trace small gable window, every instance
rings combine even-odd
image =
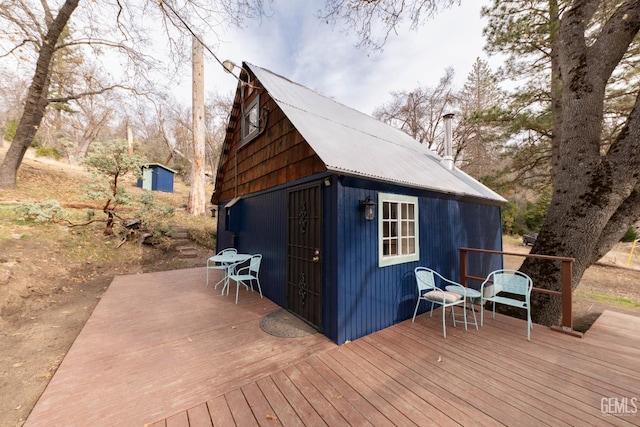
[[[378,218],[379,224],[379,263],[380,267],[419,260],[418,199],[414,197],[380,193],[378,206],[379,212]]]
[[[242,144],[247,143],[257,136],[260,130],[259,98],[258,94],[254,99],[244,110],[242,121]]]

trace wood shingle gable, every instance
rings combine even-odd
[[[213,198],[214,203],[264,190],[327,170],[324,164],[260,83],[255,78],[251,78],[253,88],[248,96],[243,91],[247,90],[240,82],[235,98],[216,178],[216,191]],[[260,129],[256,137],[246,143],[242,143],[242,103],[249,105],[259,95]],[[241,78],[246,79],[246,71]]]

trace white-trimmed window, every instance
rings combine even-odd
[[[419,231],[418,198],[394,194],[379,193],[378,198],[379,248],[379,267],[419,260]]]
[[[259,132],[260,128],[259,99],[259,94],[254,99],[245,109],[243,113],[242,122],[242,144],[246,143],[253,139]]]

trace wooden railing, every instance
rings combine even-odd
[[[503,255],[516,256],[527,258],[532,258],[543,259],[561,262],[561,291],[557,291],[539,288],[535,287],[535,283],[532,291],[561,297],[562,307],[562,318],[560,327],[552,327],[552,329],[557,329],[563,332],[578,336],[583,336],[573,330],[572,307],[572,266],[575,259],[573,258],[532,254],[528,254],[471,248],[459,248],[460,254],[460,273],[461,283],[466,287],[468,279],[484,281],[486,277],[479,277],[468,274],[468,256],[469,252]]]

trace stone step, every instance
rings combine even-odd
[[[173,224],[175,225],[172,225],[172,232],[168,235],[171,237],[175,239],[189,239],[188,229],[186,226]]]
[[[172,242],[174,247],[183,246],[191,246],[193,245],[193,241],[191,239],[185,238],[182,238],[178,239],[172,239]]]
[[[189,235],[187,231],[175,231],[170,234],[170,236],[171,238],[176,239],[189,239]]]
[[[178,257],[181,258],[195,258],[198,256],[196,248],[192,246],[177,246],[176,249],[178,253]]]

